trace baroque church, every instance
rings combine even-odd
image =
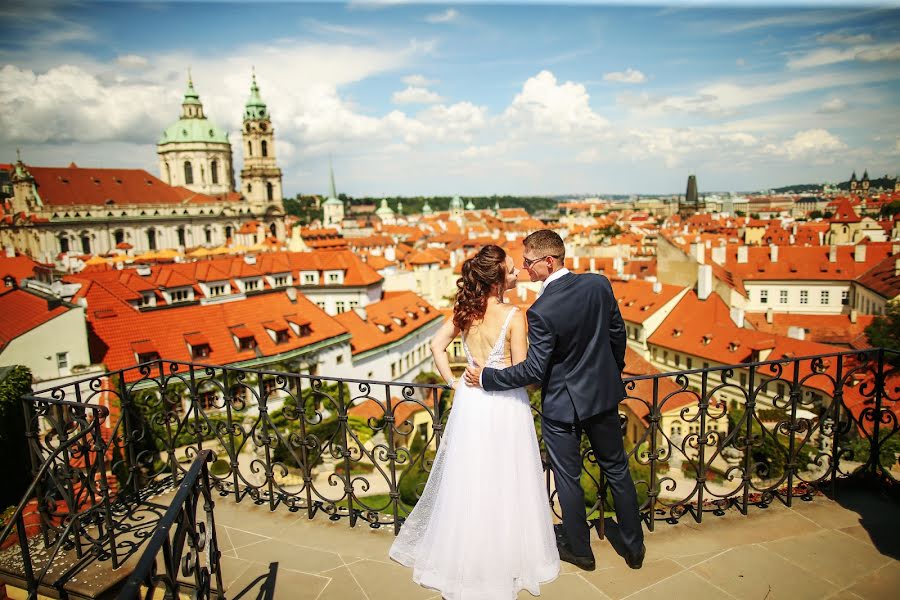
[[[208,119],[190,76],[182,104],[181,118],[164,130],[157,146],[160,173],[159,178],[141,169],[83,168],[73,163],[63,168],[26,165],[19,156],[16,164],[0,166],[8,176],[8,191],[0,201],[0,245],[23,252],[47,264],[65,256],[101,255],[116,252],[140,253],[165,249],[212,248],[231,242],[239,232],[243,239],[261,243],[268,238],[285,239],[281,170],[277,166],[271,115],[262,99],[254,73],[243,115],[242,130],[243,165],[239,189],[235,187],[232,146],[227,133]]]

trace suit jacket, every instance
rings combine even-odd
[[[542,383],[542,413],[550,419],[572,423],[615,409],[625,395],[621,374],[625,365],[626,334],[624,323],[608,279],[600,274],[575,274],[569,273],[550,283],[527,313],[529,347],[524,362],[501,370],[485,368],[482,373],[482,387],[488,391],[511,389],[535,383]]]

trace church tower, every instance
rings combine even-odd
[[[688,218],[698,213],[700,209],[699,202],[699,197],[696,176],[689,174],[684,202],[679,201],[679,213],[682,218]]]
[[[270,115],[265,104],[261,99],[254,72],[252,79],[250,96],[245,106],[243,125],[243,143],[244,161],[241,173],[241,192],[249,203],[253,213],[259,215],[272,212],[283,213],[282,188],[282,173],[276,164],[274,136]]]
[[[13,190],[13,196],[11,200],[12,213],[33,213],[39,206],[39,201],[35,193],[34,179],[23,162],[21,161],[21,157],[17,155],[17,161],[14,167],[11,179]]]
[[[334,179],[333,167],[329,163],[330,185],[330,195],[323,205],[323,215],[324,227],[334,227],[340,229],[344,218],[344,204],[338,199]]]
[[[181,118],[164,131],[157,145],[157,151],[160,161],[160,178],[169,185],[185,187],[196,192],[212,195],[219,195],[234,192],[234,184],[231,146],[227,134],[206,118],[201,102],[189,74],[188,87],[183,100]]]

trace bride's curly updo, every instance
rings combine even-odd
[[[472,322],[483,318],[486,311],[488,298],[498,285],[502,287],[505,283],[506,271],[505,265],[506,253],[503,249],[495,245],[486,245],[474,256],[465,261],[462,266],[462,276],[457,281],[458,290],[454,307],[453,324],[461,330],[466,330]]]

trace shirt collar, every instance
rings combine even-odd
[[[547,279],[543,283],[542,290],[545,290],[549,284],[558,279],[562,277],[570,272],[567,268],[564,267],[560,269],[549,275]]]

